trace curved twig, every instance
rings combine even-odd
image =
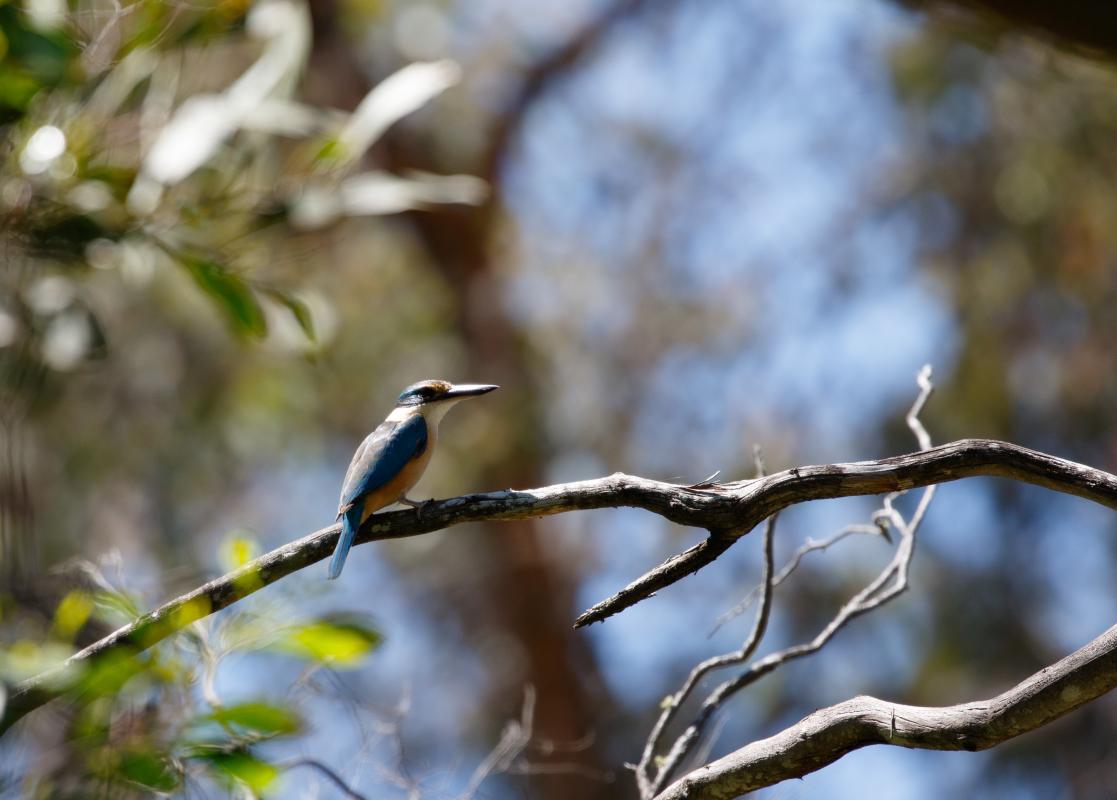
[[[652,778],[642,782],[637,774],[641,797],[649,800],[661,791],[695,748],[715,715],[731,697],[773,671],[793,661],[815,654],[852,620],[884,605],[905,592],[917,534],[938,486],[932,485],[925,488],[909,523],[893,503],[903,492],[892,492],[885,497],[881,509],[874,513],[875,519],[887,518],[900,534],[900,541],[890,561],[879,574],[842,606],[826,626],[811,640],[783,648],[749,664],[737,675],[723,681],[707,695],[691,722],[662,758],[657,759],[659,766]],[[933,390],[930,365],[925,365],[916,376],[920,391],[906,417],[906,421],[923,452],[932,448],[931,439],[919,417]],[[762,602],[756,630],[762,637],[773,587],[769,541],[765,572],[765,593],[768,603]],[[746,662],[759,642],[757,637],[746,654],[742,651],[740,661],[729,660],[720,663],[728,664]],[[663,730],[654,730],[648,741],[654,751]],[[696,682],[685,685],[687,694],[696,686]],[[721,665],[716,659],[706,662],[715,668]]]
[[[1117,475],[998,440],[962,440],[917,453],[871,461],[794,468],[759,479],[695,489],[619,473],[607,477],[528,490],[507,490],[437,501],[425,507],[420,518],[411,510],[376,514],[364,523],[356,538],[357,544],[418,535],[469,522],[534,518],[572,511],[614,507],[639,507],[677,523],[712,530],[711,537],[644,576],[578,619],[580,625],[600,620],[631,605],[715,559],[739,537],[776,512],[794,504],[810,500],[885,493],[977,476],[1007,477],[1084,498],[1117,509]],[[72,675],[101,656],[127,656],[146,650],[184,627],[296,571],[329,557],[336,543],[340,526],[331,525],[260,557],[241,568],[170,601],[72,656],[62,666],[12,686],[0,732],[30,711],[74,687]]]
[[[641,797],[651,797],[656,790],[677,767],[685,753],[680,752],[670,761],[671,755],[662,758],[660,763],[656,765],[656,753],[667,727],[675,717],[684,701],[691,696],[701,680],[710,672],[724,667],[747,662],[759,645],[766,632],[769,621],[775,584],[773,577],[773,546],[777,514],[766,521],[763,539],[763,570],[761,602],[751,630],[746,640],[737,650],[705,659],[693,668],[679,690],[665,698],[661,706],[661,713],[647,739],[639,762],[636,766],[638,787]]]
[[[327,778],[348,800],[368,800],[365,796],[352,789],[338,773],[327,765],[319,760],[307,757],[298,757],[278,764],[282,769],[289,770],[299,767],[308,767],[317,771]]]
[[[725,800],[819,770],[853,750],[876,743],[923,749],[972,751],[986,749],[1051,722],[1117,687],[1117,625],[1084,647],[993,699],[940,708],[900,705],[869,697],[858,697],[818,711],[768,739],[757,741],[686,775],[657,795],[656,800]]]

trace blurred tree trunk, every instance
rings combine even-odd
[[[474,174],[490,182],[492,193],[487,203],[479,208],[452,208],[412,213],[409,218],[432,263],[452,289],[457,327],[470,361],[456,377],[503,384],[515,410],[502,420],[509,429],[500,454],[485,453],[494,465],[479,478],[483,489],[543,484],[547,447],[540,411],[540,388],[522,334],[505,309],[503,288],[491,246],[501,219],[500,168],[520,117],[545,82],[573,64],[615,15],[610,13],[528,75],[518,100],[489,123],[490,136],[476,163],[436,163],[433,154],[450,149],[434,147],[437,131],[427,141],[413,130],[398,129],[378,145],[377,154],[394,173],[411,169]],[[521,673],[508,675],[506,685],[493,687],[493,706],[507,709],[508,698],[519,697],[524,684],[536,687],[535,737],[563,744],[591,737],[607,696],[587,640],[572,630],[575,608],[572,582],[547,553],[532,519],[489,525],[468,549],[478,575],[477,594],[466,602],[466,630],[488,625],[523,648],[524,662]],[[352,109],[370,86],[339,29],[333,0],[312,2],[315,42],[309,81],[313,99]],[[572,773],[545,777],[535,782],[535,797],[616,797],[620,786]],[[580,753],[558,752],[554,761],[605,774],[611,761],[593,744]],[[461,598],[443,598],[446,610],[463,609]],[[546,759],[531,753],[533,763],[546,763]],[[626,0],[615,11],[638,5]]]

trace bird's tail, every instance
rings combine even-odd
[[[360,525],[363,503],[358,502],[347,509],[341,516],[342,531],[328,569],[328,578],[332,580],[337,578],[341,573],[356,532]]]

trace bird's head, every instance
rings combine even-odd
[[[454,384],[441,380],[426,380],[408,386],[399,396],[396,409],[418,410],[422,411],[447,409],[457,401],[485,394],[499,388],[495,385],[479,384]]]

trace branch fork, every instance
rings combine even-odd
[[[711,563],[759,524],[764,523],[765,566],[758,619],[741,649],[700,663],[680,691],[669,697],[636,770],[642,798],[727,798],[820,768],[852,749],[876,742],[947,749],[986,747],[1046,723],[1117,685],[1117,628],[993,701],[941,709],[916,709],[861,697],[818,712],[776,736],[754,743],[668,783],[689,757],[722,701],[780,665],[817,651],[846,623],[904,592],[916,532],[938,484],[975,476],[1005,477],[1083,498],[1117,510],[1117,475],[996,439],[965,439],[933,448],[917,417],[930,390],[929,372],[920,375],[921,394],[907,420],[922,449],[914,453],[869,461],[799,467],[743,481],[685,486],[624,474],[527,490],[505,490],[430,502],[420,517],[410,510],[372,515],[357,533],[356,544],[415,536],[470,522],[534,518],[581,510],[623,507],[641,508],[676,523],[709,531],[707,538],[652,569],[576,618],[576,627],[602,621]],[[76,690],[75,677],[102,659],[132,659],[183,628],[290,574],[331,556],[341,529],[335,524],[282,546],[155,609],[70,657],[64,664],[10,687],[0,733],[37,707]],[[763,633],[772,592],[808,551],[823,549],[850,532],[877,531],[885,521],[900,537],[892,560],[872,582],[850,600],[814,639],[749,662]],[[809,545],[778,573],[771,568],[770,551],[776,513],[808,500],[886,494],[871,523]],[[693,720],[662,757],[656,749],[677,709],[709,670],[744,664],[743,672],[722,682],[707,696]],[[893,504],[900,492],[927,486],[909,520]]]

